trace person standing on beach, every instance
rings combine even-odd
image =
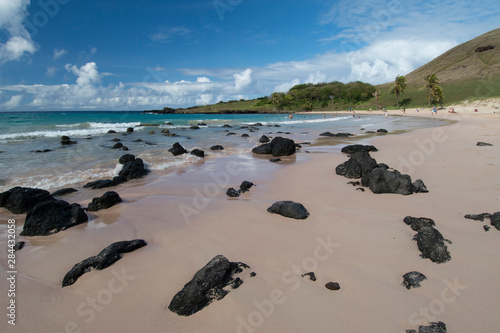
[[[385,118],[387,118],[388,114],[387,110],[386,112],[385,110]]]

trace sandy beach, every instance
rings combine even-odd
[[[455,107],[456,114],[440,111],[433,117],[453,120],[451,125],[417,130],[404,134],[375,136],[368,141],[380,150],[370,154],[376,160],[424,182],[430,192],[408,195],[363,193],[347,183],[351,180],[335,174],[335,167],[349,158],[339,152],[306,154],[307,146],[298,155],[282,158],[284,163],[276,164],[249,154],[214,159],[161,176],[150,176],[113,188],[125,201],[109,209],[89,214],[90,222],[47,237],[16,237],[28,244],[17,253],[17,320],[15,328],[8,324],[5,315],[0,324],[1,332],[331,332],[400,332],[438,321],[444,322],[449,332],[497,332],[500,325],[498,311],[500,264],[500,232],[493,227],[487,233],[482,227],[490,221],[481,222],[465,219],[463,215],[499,212],[500,174],[499,102],[494,101],[484,106]],[[221,300],[188,317],[179,316],[166,309],[172,298],[206,263],[220,253],[231,261],[242,262],[252,267],[242,277],[244,283]],[[124,256],[109,268],[84,274],[74,285],[61,288],[62,278],[73,265],[98,253],[112,242],[143,238],[149,245]],[[433,218],[437,229],[453,243],[448,245],[452,260],[441,265],[420,257],[413,230],[402,221],[405,216]],[[299,221],[268,213],[267,208],[280,199],[303,203],[310,213],[309,219]],[[417,270],[427,277],[420,288],[408,290],[402,286],[402,274]],[[228,187],[237,187],[245,179],[257,185],[236,199],[229,199],[225,193]],[[6,255],[0,258],[0,290],[7,289]],[[62,198],[85,206],[89,202],[77,193]],[[25,215],[12,215],[2,208],[2,214],[15,219],[20,232]],[[432,116],[429,108],[422,112],[407,109],[405,116]],[[340,283],[340,291],[331,291],[324,287],[330,281]],[[316,282],[300,276],[306,272],[315,272]],[[484,147],[475,146],[480,140],[494,145]],[[8,297],[2,291],[1,299],[5,309]],[[102,195],[106,190],[97,190],[93,196]],[[390,116],[397,116],[398,111],[389,111]],[[7,238],[2,236],[2,247]]]

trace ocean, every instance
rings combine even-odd
[[[208,159],[239,154],[251,154],[251,149],[259,144],[259,139],[263,134],[272,137],[281,136],[293,139],[296,143],[311,142],[303,148],[312,151],[335,147],[335,140],[319,138],[321,132],[349,132],[362,139],[372,137],[364,131],[382,128],[392,132],[442,125],[442,121],[436,119],[391,116],[385,119],[381,114],[358,115],[342,114],[295,114],[291,120],[286,114],[245,114],[241,115],[221,114],[212,115],[198,114],[147,114],[139,112],[69,112],[30,112],[0,113],[0,192],[19,186],[39,188],[53,190],[65,187],[76,187],[95,180],[109,178],[117,175],[121,167],[118,163],[119,157],[127,153],[143,159],[147,167],[153,172],[160,173],[173,171],[197,161],[201,158],[188,154],[174,157],[168,150],[177,141],[188,150],[197,148],[205,151]],[[67,136],[78,143],[70,145],[61,145],[61,136]],[[222,145],[225,149],[221,151],[210,151],[212,145]],[[129,150],[111,148],[119,141]],[[161,130],[167,130],[177,136],[166,136]],[[126,134],[127,128],[134,128],[132,133]],[[190,129],[200,123],[200,129]],[[252,128],[257,123],[264,125]],[[248,133],[248,137],[241,136]]]

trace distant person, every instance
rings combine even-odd
[[[474,112],[478,112],[477,108],[476,110],[475,108]]]
[[[387,118],[388,114],[387,110],[386,112],[385,110],[385,118]]]

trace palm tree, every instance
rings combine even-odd
[[[404,76],[399,75],[395,78],[395,82],[394,84],[391,88],[390,92],[396,95],[397,99],[397,107],[399,107],[399,95],[404,93],[407,86],[406,79],[406,77]]]
[[[424,79],[426,83],[424,87],[422,89],[428,90],[427,91],[427,97],[429,106],[430,108],[431,102],[441,102],[444,97],[444,95],[442,89],[439,85],[439,80],[436,74],[429,74],[431,75],[427,75]]]

